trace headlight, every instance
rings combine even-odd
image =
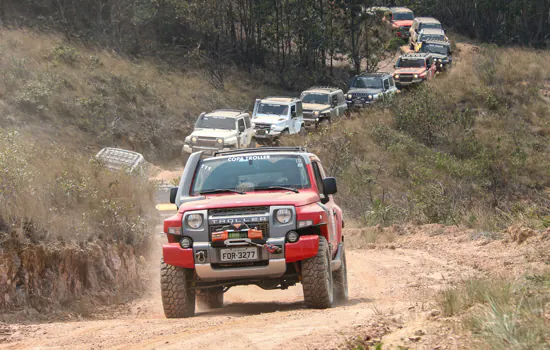
[[[276,213],[276,218],[279,223],[283,224],[287,224],[292,218],[292,213],[290,209],[278,209]]]
[[[197,137],[192,137],[191,140],[194,144],[195,143],[197,142]]]
[[[399,74],[395,74],[394,77],[395,79],[399,79],[400,75],[399,77]]]
[[[217,141],[217,143],[221,145],[222,143],[223,145],[224,140],[220,138],[218,138]]]
[[[192,247],[193,242],[191,238],[189,237],[183,237],[180,241],[180,247],[184,249],[187,249]]]
[[[444,63],[440,63],[442,64],[439,66],[444,67]]]
[[[318,116],[319,115],[319,111],[315,111],[313,114],[314,116]]]
[[[368,95],[369,100],[370,99],[373,99],[373,95]]]
[[[200,214],[190,214],[189,216],[188,214],[186,221],[188,226],[193,229],[197,229],[201,227],[203,224],[203,216]]]
[[[271,125],[271,129],[276,129],[277,127],[277,125],[273,124]]]
[[[348,94],[347,97],[348,99],[352,99],[353,97],[353,95],[352,94]]]
[[[414,74],[414,79],[418,79],[419,77],[419,75],[418,74]]]

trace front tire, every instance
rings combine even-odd
[[[347,268],[345,253],[344,247],[342,245],[342,253],[341,257],[342,261],[340,268],[332,273],[333,277],[334,289],[334,297],[336,302],[341,303],[348,301],[349,297],[348,289]]]
[[[165,315],[168,318],[185,318],[194,316],[195,312],[195,291],[192,287],[193,275],[193,270],[174,266],[166,264],[161,258],[161,286],[162,302]]]
[[[319,309],[323,309],[332,307],[334,302],[334,294],[333,281],[331,269],[331,254],[329,245],[325,238],[321,236],[319,239],[319,244],[318,251],[316,256],[302,261],[302,280],[304,299],[307,307]]]
[[[215,287],[217,288],[212,288],[204,290],[197,290],[197,302],[200,307],[207,309],[213,309],[222,308],[224,304],[224,298],[223,287]]]
[[[307,131],[305,127],[303,126],[300,128],[299,135],[305,137],[307,135]]]

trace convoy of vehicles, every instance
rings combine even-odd
[[[319,87],[312,87],[302,93],[300,98],[302,102],[303,112],[303,119],[305,126],[309,128],[311,127],[315,128],[328,126],[333,120],[346,114],[348,106],[345,100],[343,91],[339,88],[318,86]]]
[[[397,88],[392,73],[377,72],[379,73],[365,73],[355,76],[351,81],[349,85],[349,90],[346,96],[346,101],[350,110],[355,110],[359,108],[365,107],[379,99],[383,99],[392,94],[397,92]]]
[[[182,153],[185,167],[178,186],[170,189],[170,202],[178,206],[177,214],[164,220],[164,229],[168,242],[162,246],[161,275],[162,301],[166,318],[190,317],[194,315],[196,301],[210,308],[223,308],[223,295],[231,286],[256,285],[266,290],[283,289],[302,283],[305,304],[312,308],[329,308],[348,299],[347,271],[343,233],[344,222],[341,210],[332,197],[337,192],[336,179],[327,176],[319,158],[300,147],[259,147],[255,145],[277,145],[283,136],[306,133],[306,128],[322,128],[348,113],[390,96],[401,88],[430,80],[440,71],[447,69],[452,63],[451,46],[439,21],[428,17],[415,18],[412,10],[397,7],[385,8],[376,7],[365,10],[366,15],[383,11],[385,21],[389,21],[399,37],[408,41],[413,52],[402,54],[395,64],[395,72],[363,73],[352,78],[347,93],[336,87],[316,86],[303,91],[300,97],[270,97],[255,100],[251,116],[247,111],[222,109],[200,114],[191,134],[185,138]],[[95,158],[110,169],[141,172],[147,164],[141,154],[120,149],[105,148]]]
[[[255,125],[255,133],[254,140],[263,145],[270,145],[277,142],[282,137],[297,134],[305,134],[305,127],[303,117],[303,107],[301,99],[290,97],[270,97],[263,99],[256,99],[252,116],[252,120]]]
[[[161,262],[161,287],[164,312],[169,319],[194,316],[196,300],[209,308],[223,307],[223,295],[230,287],[251,284],[267,290],[282,289],[301,283],[306,306],[313,308],[330,308],[336,302],[345,302],[348,298],[347,270],[342,229],[344,225],[341,210],[332,197],[337,192],[336,179],[326,176],[319,158],[300,147],[262,148],[219,152],[203,160],[200,151],[191,155],[186,165],[178,187],[171,190],[170,201],[178,206],[178,213],[164,221],[164,231],[169,242],[163,245],[163,258]]]
[[[437,69],[433,56],[429,53],[408,53],[402,55],[397,61],[395,65],[395,69],[393,76],[398,87],[404,87],[416,84],[419,84],[431,79],[435,76]]]

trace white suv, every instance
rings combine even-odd
[[[255,140],[262,144],[270,144],[282,137],[294,134],[305,134],[305,130],[303,118],[302,102],[299,98],[283,97],[270,97],[260,100],[258,98],[255,102],[252,120],[254,122],[256,131],[255,136]]]
[[[194,152],[203,151],[204,156],[212,155],[215,151],[255,147],[255,143],[253,139],[255,132],[252,122],[248,113],[238,110],[219,109],[210,113],[202,113],[198,118],[193,132],[185,138],[185,142],[182,151],[182,155],[185,162],[189,155]]]

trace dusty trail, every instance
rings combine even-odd
[[[370,332],[373,320],[390,317],[396,325],[418,321],[421,313],[430,309],[429,302],[442,285],[471,272],[471,270],[417,250],[399,249],[349,250],[350,301],[346,304],[327,310],[306,310],[302,301],[301,286],[292,287],[285,291],[264,291],[254,286],[231,289],[226,295],[226,305],[223,309],[212,311],[200,311],[193,319],[171,320],[164,318],[160,301],[160,293],[157,285],[142,299],[131,305],[129,313],[106,315],[105,320],[14,326],[6,343],[0,345],[1,349],[48,348],[114,348],[118,349],[143,348],[191,348],[198,349],[229,348],[268,349],[291,348],[312,348],[319,349],[340,348],[348,338]]]

